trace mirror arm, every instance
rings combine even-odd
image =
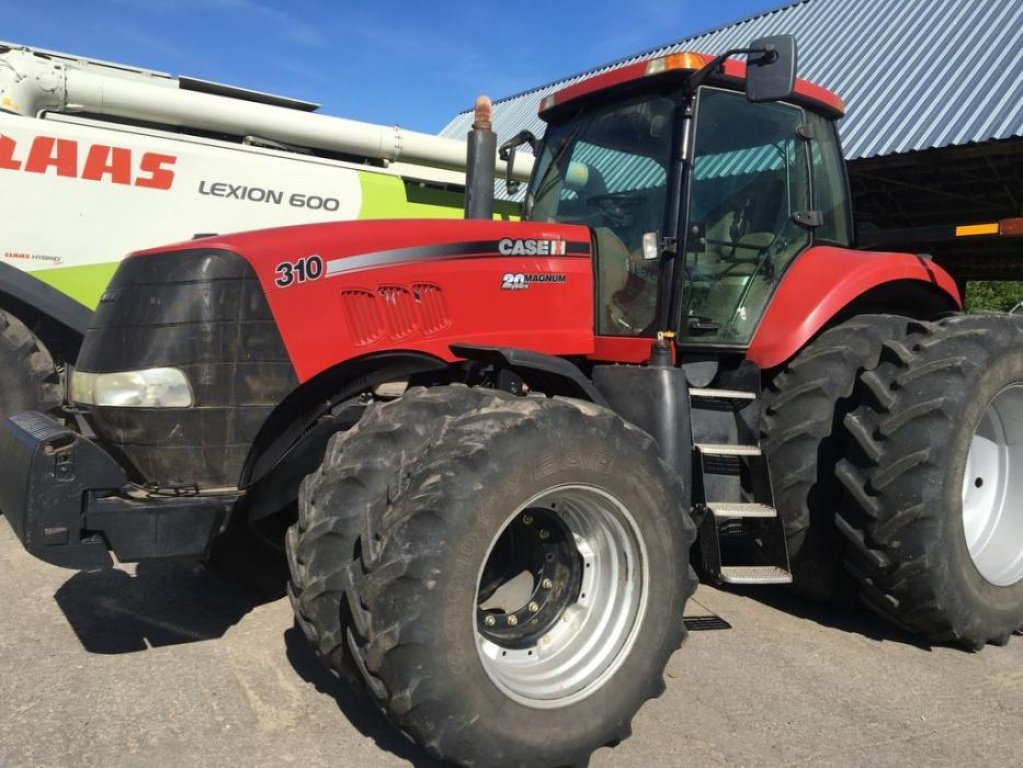
[[[535,155],[539,141],[531,131],[524,129],[510,139],[501,144],[499,148],[499,158],[503,161],[507,161],[511,151],[524,143],[529,144]]]
[[[719,71],[727,60],[733,56],[743,54],[749,55],[754,54],[761,54],[775,58],[779,55],[776,50],[760,48],[735,48],[727,51],[717,56],[700,69],[692,73],[687,80],[687,86],[690,93],[694,93],[708,79]]]
[[[521,182],[513,178],[513,173],[515,150],[524,143],[529,144],[535,156],[539,144],[538,140],[532,132],[527,129],[523,129],[513,137],[501,144],[498,150],[498,157],[507,164],[505,184],[509,194],[515,195],[521,186]]]

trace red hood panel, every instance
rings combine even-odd
[[[289,227],[190,241],[186,247],[223,248],[240,254],[255,268],[301,382],[339,363],[371,354],[397,350],[415,351],[454,361],[448,346],[455,343],[519,347],[556,355],[586,355],[593,351],[593,273],[589,230],[585,227],[527,222],[498,222],[478,220],[378,220]],[[181,244],[144,253],[181,249]]]

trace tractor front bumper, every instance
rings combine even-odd
[[[0,510],[26,549],[34,556],[56,565],[85,571],[112,566],[111,549],[122,563],[172,557],[204,558],[226,520],[236,496],[158,496],[129,485],[126,470],[97,444],[66,428],[41,413],[31,411],[8,418],[0,427]]]

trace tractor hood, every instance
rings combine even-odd
[[[207,238],[134,254],[134,258],[147,259],[160,254],[197,249],[237,254],[249,264],[259,281],[299,381],[305,381],[338,364],[359,357],[398,350],[420,352],[448,361],[456,359],[449,348],[453,343],[520,347],[556,355],[585,355],[593,351],[593,275],[591,233],[586,227],[544,223],[465,220],[377,220],[298,226]]]
[[[77,362],[71,398],[87,407],[87,419],[104,448],[122,458],[132,480],[151,487],[212,489],[237,487],[247,455],[273,413],[309,380],[332,381],[336,373],[355,384],[365,368],[397,359],[414,361],[420,370],[459,360],[450,347],[460,344],[517,347],[558,355],[586,355],[593,350],[593,268],[588,228],[530,223],[452,220],[448,221],[362,221],[293,227],[201,239],[139,253],[123,260],[94,314]],[[148,402],[149,377],[175,382],[176,397],[165,402]]]

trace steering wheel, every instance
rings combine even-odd
[[[749,222],[750,214],[753,208],[753,199],[748,196],[734,208],[732,219],[729,229],[729,235],[733,244],[737,244],[741,239],[749,230]]]

